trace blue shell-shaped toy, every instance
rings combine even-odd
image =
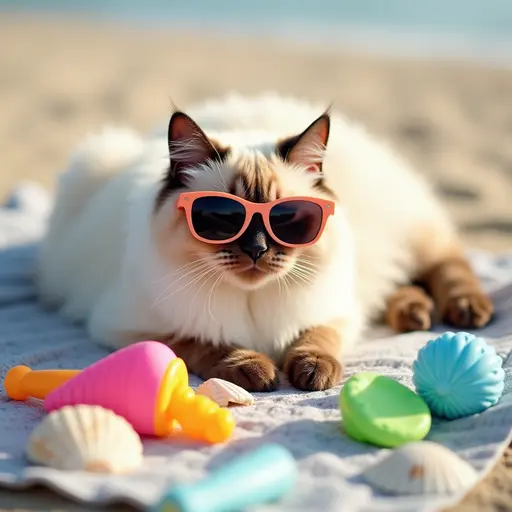
[[[504,389],[504,374],[501,357],[497,355],[493,347],[489,346],[484,339],[465,332],[454,333],[446,332],[437,338],[428,342],[419,352],[416,360],[413,365],[413,380],[417,393],[422,396],[434,415],[449,419],[453,419],[481,412],[497,403]]]

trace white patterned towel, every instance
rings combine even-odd
[[[21,488],[40,483],[82,502],[103,504],[119,500],[144,508],[154,503],[168,487],[178,482],[196,480],[232,457],[270,441],[281,443],[292,451],[300,470],[299,481],[294,491],[281,503],[257,509],[263,511],[409,511],[413,512],[436,510],[457,501],[460,497],[422,499],[384,496],[372,490],[360,477],[361,471],[383,456],[386,451],[350,440],[340,430],[339,391],[339,387],[326,392],[305,393],[289,388],[258,396],[255,406],[233,409],[238,424],[233,439],[224,445],[209,447],[184,442],[149,440],[144,442],[144,466],[138,473],[126,476],[100,476],[78,472],[64,472],[28,465],[24,457],[24,448],[31,431],[44,415],[41,405],[35,402],[15,403],[0,394],[0,485],[13,488]],[[43,311],[38,307],[32,282],[33,263],[38,241],[43,232],[51,202],[46,193],[33,184],[20,187],[0,212],[0,379],[12,365],[25,364],[34,368],[84,368],[107,353],[93,345],[79,326],[69,325],[58,317]],[[450,422],[435,421],[428,438],[448,446],[473,465],[482,476],[490,469],[510,439],[512,420],[512,364],[507,370],[508,383],[500,403],[482,414]],[[394,378],[407,385],[411,385],[411,366],[418,350],[434,333],[417,333],[398,336],[383,332],[359,346],[346,362],[346,378],[362,370],[372,370]],[[498,257],[477,253],[472,255],[472,261],[497,302],[497,320],[482,332],[505,360],[512,348],[512,254]]]

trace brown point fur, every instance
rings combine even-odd
[[[158,211],[172,193],[181,189],[186,190],[186,185],[181,177],[180,178],[179,172],[175,166],[174,168],[171,161],[168,168],[168,169],[163,178],[161,187],[155,201],[154,212]],[[210,156],[211,161],[212,160],[224,161],[230,153],[231,148],[221,146],[216,140],[208,139],[212,145],[213,151]]]
[[[194,339],[179,339],[171,337],[165,341],[178,356],[185,361],[190,372],[204,379],[219,378],[232,382],[249,391],[270,391],[276,389],[279,382],[278,371],[273,361],[266,355],[250,350],[244,349],[230,345],[214,345],[210,343],[204,343]]]
[[[323,123],[325,126],[322,137],[324,146],[326,146],[329,138],[330,128],[330,115],[328,110],[327,110],[307,128],[300,134],[285,138],[279,140],[276,147],[277,154],[286,162],[290,160],[294,148],[301,139],[318,123]],[[314,188],[324,195],[332,199],[337,200],[337,197],[333,190],[327,185],[325,180],[323,177],[319,177],[316,181]],[[322,162],[318,163],[318,168],[321,174],[322,168]]]
[[[317,180],[314,186],[314,189],[319,191],[322,195],[326,196],[331,199],[337,202],[338,198],[338,197],[332,189],[327,185],[325,180],[322,178]]]
[[[423,271],[419,278],[433,297],[440,319],[452,326],[460,328],[481,328],[488,324],[492,318],[494,311],[493,305],[486,293],[482,290],[480,282],[466,259],[462,257],[450,257]]]
[[[479,280],[470,265],[461,246],[452,232],[441,231],[433,225],[417,230],[413,245],[417,259],[417,272],[415,282],[422,287],[408,286],[398,289],[388,301],[386,317],[388,323],[399,332],[414,330],[429,330],[435,313],[438,319],[456,328],[481,328],[489,323],[493,315],[493,306],[491,301],[483,290]]]
[[[290,383],[295,387],[302,390],[315,391],[331,388],[340,382],[342,375],[342,367],[338,360],[341,352],[341,340],[337,331],[333,328],[326,326],[320,326],[308,330],[301,334],[297,340],[288,348],[284,358],[283,369],[287,376]]]
[[[409,332],[419,330],[421,331],[430,329],[432,321],[432,316],[434,305],[432,300],[422,288],[415,286],[405,286],[398,289],[388,300],[387,304],[386,321],[392,328],[398,332]]]
[[[260,203],[269,202],[281,197],[279,180],[272,163],[262,155],[254,154],[239,159],[234,165],[236,172],[235,176],[230,187],[230,192],[238,196],[253,202]]]

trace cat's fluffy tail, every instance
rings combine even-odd
[[[48,231],[41,247],[37,272],[38,286],[41,300],[49,306],[58,307],[62,299],[62,278],[58,263],[62,245],[70,232],[76,225],[84,208],[99,190],[114,176],[128,168],[143,154],[144,141],[137,133],[125,128],[107,127],[89,136],[79,145],[71,156],[68,168],[59,178],[57,193],[53,210],[49,220]]]

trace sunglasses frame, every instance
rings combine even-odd
[[[261,215],[265,227],[270,236],[279,244],[286,247],[304,247],[316,243],[323,233],[328,217],[334,214],[335,206],[334,201],[314,197],[302,196],[292,196],[263,203],[256,203],[228,193],[213,191],[199,191],[197,192],[182,192],[178,198],[176,205],[178,209],[184,210],[191,234],[197,239],[202,242],[212,244],[225,244],[230,243],[241,237],[248,227],[252,219],[257,212]],[[194,200],[206,197],[221,197],[233,200],[241,204],[245,208],[246,216],[243,226],[235,236],[224,240],[211,240],[201,237],[195,230],[192,220],[192,209]],[[270,224],[270,213],[272,208],[277,205],[283,203],[293,201],[306,201],[320,206],[322,213],[321,225],[316,236],[312,241],[302,244],[293,244],[287,243],[279,239],[274,233]]]

